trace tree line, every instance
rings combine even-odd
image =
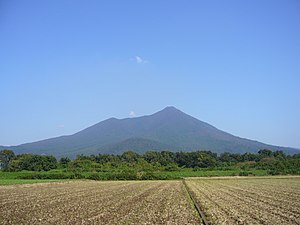
[[[300,154],[291,155],[287,155],[282,151],[272,151],[264,148],[256,153],[246,153],[242,154],[226,152],[219,155],[210,151],[180,152],[163,151],[159,152],[153,151],[149,151],[141,154],[131,151],[127,151],[119,155],[111,154],[103,154],[86,156],[84,155],[78,155],[74,160],[64,157],[58,160],[53,156],[30,154],[22,154],[16,155],[12,150],[4,150],[0,151],[0,164],[3,171],[47,171],[55,169],[61,169],[65,171],[76,172],[108,172],[132,170],[133,171],[178,171],[184,168],[190,168],[194,170],[203,169],[213,169],[224,170],[234,168],[238,168],[244,170],[258,169],[259,170],[269,170],[271,174],[300,174]]]

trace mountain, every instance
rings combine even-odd
[[[47,154],[55,155],[57,157],[67,156],[73,158],[79,154],[83,154],[87,155],[103,153],[121,153],[127,150],[132,150],[141,153],[152,150],[157,151],[166,150],[181,151],[209,150],[219,153],[227,151],[228,152],[242,153],[247,152],[256,152],[261,149],[282,150],[288,154],[300,153],[299,149],[275,146],[234,136],[184,113],[174,107],[166,107],[166,108],[152,115],[133,118],[120,119],[112,118],[105,120],[72,135],[58,137],[16,146],[2,147],[2,149],[7,148],[14,150],[18,154],[24,153]]]

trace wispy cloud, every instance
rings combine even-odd
[[[65,125],[64,124],[60,124],[59,126],[58,124],[58,128],[60,128],[60,129],[65,127]]]
[[[136,117],[136,113],[134,111],[130,111],[129,116],[132,117]]]
[[[144,64],[149,62],[150,61],[146,60],[139,56],[135,56],[134,59],[136,62],[136,63],[140,64]]]
[[[137,56],[135,56],[136,62],[139,63],[143,63],[143,59],[141,57]]]

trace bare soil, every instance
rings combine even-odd
[[[110,181],[106,182],[94,181],[71,181],[73,182],[32,184],[22,185],[0,186],[0,224],[199,224],[199,218],[187,195],[186,191],[181,181]]]
[[[243,179],[239,178],[208,179],[194,179],[186,180],[187,185],[192,191],[198,203],[202,208],[206,215],[213,224],[274,224],[300,224],[300,177],[277,177],[273,179],[269,177],[264,178],[251,178]]]

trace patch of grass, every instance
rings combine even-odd
[[[17,179],[19,176],[24,175],[31,174],[34,172],[30,171],[26,171],[14,172],[6,172],[0,171],[0,180],[5,179]]]
[[[166,177],[175,179],[179,179],[185,177],[207,177],[226,176],[236,176],[240,175],[249,176],[264,176],[268,175],[268,171],[264,170],[251,170],[247,171],[235,169],[236,170],[198,170],[194,171],[190,169],[186,169],[186,170],[167,172],[160,172],[159,171],[158,176]]]
[[[44,180],[40,180],[34,179],[36,180],[20,179],[0,179],[0,185],[7,185],[24,184],[40,183],[51,182],[60,182],[63,180],[48,180],[50,179]]]
[[[155,171],[149,172],[127,171],[96,172],[70,172],[59,170],[55,170],[44,172],[25,171],[17,172],[0,172],[0,184],[7,182],[14,182],[12,181],[2,181],[5,180],[20,180],[20,182],[24,182],[24,180],[37,180],[35,181],[45,180],[44,182],[51,180],[80,179],[105,180],[174,180],[181,179],[185,177],[205,177],[228,176],[263,176],[268,175],[268,170],[248,170],[234,169],[228,170],[210,169],[212,170],[204,169],[200,169],[196,170],[189,168],[184,168],[177,171]]]

